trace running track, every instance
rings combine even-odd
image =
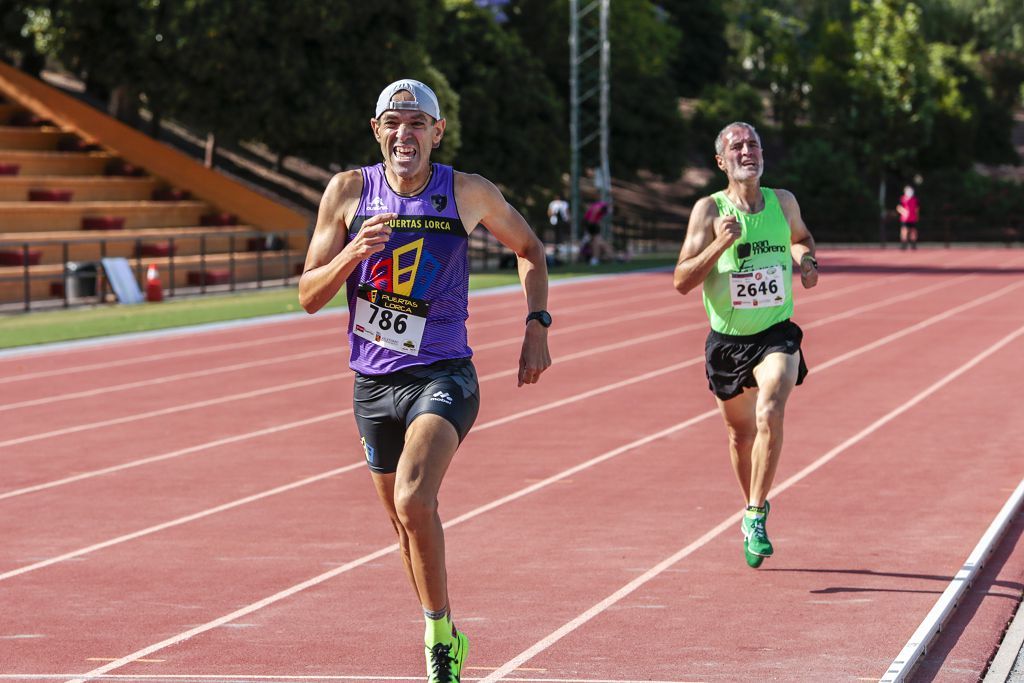
[[[698,295],[678,296],[667,273],[644,273],[563,284],[551,290],[553,367],[536,387],[515,387],[523,311],[522,294],[507,291],[472,298],[470,338],[482,383],[483,409],[441,489],[454,615],[472,643],[465,680],[578,681],[878,681],[1024,476],[1024,401],[1024,252],[1015,250],[836,251],[822,253],[822,284],[796,296],[811,374],[790,400],[784,454],[776,481],[770,529],[777,555],[756,572],[743,563],[738,524],[741,499],[728,464],[723,428],[702,373],[705,320]],[[331,313],[0,357],[0,681],[380,681],[422,680],[421,617],[392,544],[393,532],[371,489],[353,422],[343,314]],[[983,672],[1022,593],[1024,517],[1016,515],[999,547],[918,670],[915,680],[974,681]]]

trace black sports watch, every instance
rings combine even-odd
[[[525,321],[527,324],[532,320],[537,320],[542,326],[546,328],[550,327],[552,323],[552,319],[547,310],[540,310],[529,313]]]

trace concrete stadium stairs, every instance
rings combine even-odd
[[[76,269],[107,256],[128,258],[144,292],[146,267],[157,265],[164,289],[171,294],[224,290],[293,278],[301,271],[312,217],[278,203],[164,145],[48,85],[0,62],[0,310],[27,310],[103,299],[102,277],[96,296],[81,296],[83,289],[68,281]]]

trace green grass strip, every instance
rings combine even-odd
[[[132,306],[100,305],[79,308],[11,314],[0,317],[0,348],[7,348],[153,330],[295,312],[301,311],[295,287],[171,299],[159,303],[149,303]],[[674,255],[647,255],[622,264],[556,266],[550,269],[551,280],[591,275],[625,272],[674,264]],[[515,270],[473,274],[470,278],[470,290],[476,290],[519,283]],[[328,306],[335,307],[344,304],[343,296],[338,296]]]

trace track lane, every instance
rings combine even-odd
[[[25,509],[13,508],[14,513],[7,519],[33,520],[39,532],[39,537],[45,537],[44,530],[48,530],[61,528],[65,534],[70,530],[59,524],[59,520],[54,518],[54,514],[49,514],[46,512],[52,508],[44,501],[40,502],[32,501]],[[115,500],[123,507],[131,503],[127,501],[122,502],[115,497],[105,497],[90,489],[86,489],[78,494],[81,498],[83,496],[89,500]],[[88,528],[97,532],[97,534],[104,528],[102,524],[97,526],[95,518],[84,518],[79,522],[79,526],[83,528]],[[291,480],[298,476],[307,476],[309,468],[308,467],[300,473],[290,477],[279,475],[277,469],[269,468],[274,480],[282,482]],[[108,510],[106,514],[100,516],[109,518],[120,519],[126,518],[125,510],[116,508],[113,510]],[[591,367],[583,367],[582,371],[585,375],[592,376],[601,371],[602,368],[599,365]],[[565,354],[564,359],[569,360],[576,356],[602,350],[599,348],[588,351],[578,352],[575,354]],[[122,480],[119,485],[126,486],[134,488],[133,479]],[[143,479],[137,483],[138,486],[144,486],[146,480],[150,475],[148,472],[140,475]],[[32,538],[37,537],[32,532],[31,526],[28,530],[22,528],[22,533]],[[663,332],[662,335],[667,339],[675,336],[672,332],[674,328],[670,328],[667,334]],[[514,369],[504,371],[504,375],[514,375]],[[165,477],[159,472],[152,475],[159,479]],[[275,464],[272,455],[264,461],[269,460],[271,465]],[[520,394],[518,391],[513,394],[522,397],[526,397],[526,394]],[[221,500],[216,503],[222,505],[226,504],[226,500]],[[16,535],[18,531],[11,529],[12,537]],[[154,525],[160,522],[156,519],[152,519]],[[228,476],[227,481],[234,481],[234,478]],[[159,512],[154,509],[154,516],[158,516]],[[814,327],[816,323],[812,322],[808,327]],[[170,481],[177,485],[179,484],[172,478]],[[8,571],[13,571],[14,567],[7,567]],[[267,469],[265,466],[261,466],[260,471]],[[251,491],[244,491],[247,495],[253,493]],[[98,507],[94,502],[92,508],[96,509]],[[488,375],[483,375],[484,380],[488,379]],[[277,453],[277,451],[272,449],[271,454]],[[825,319],[821,322],[826,322],[830,319]],[[204,473],[196,476],[206,476]],[[653,338],[657,338],[657,334],[655,334]],[[597,361],[602,364],[605,361]],[[619,347],[624,343],[620,342]],[[350,437],[354,440],[354,435]],[[182,512],[177,514],[184,514],[183,510]],[[52,509],[56,512],[57,508]],[[72,550],[69,548],[64,550]]]
[[[732,485],[734,485],[733,483]],[[719,436],[719,438],[720,438],[720,437]]]

